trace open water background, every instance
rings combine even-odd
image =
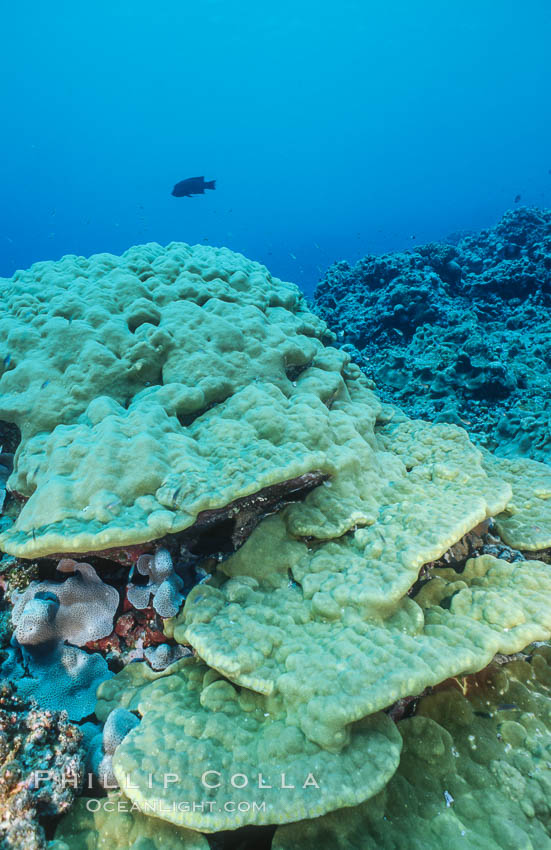
[[[519,194],[522,204],[550,205],[551,197],[551,3],[547,0],[384,0],[280,0],[270,3],[251,0],[60,0],[1,3],[0,275],[68,253],[122,252],[132,244],[153,240],[226,245],[266,264],[276,275],[296,281],[309,293],[329,264],[338,259],[353,261],[366,253],[402,249],[458,231],[493,225]],[[198,174],[217,181],[217,190],[202,197],[177,199],[170,195],[174,182]]]

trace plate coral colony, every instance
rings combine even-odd
[[[357,268],[354,312],[345,341],[343,303],[331,295],[346,269],[332,271],[312,313],[297,287],[272,277],[266,268],[224,248],[153,243],[131,248],[119,257],[107,254],[40,262],[2,282],[0,410],[1,562],[3,591],[0,700],[1,826],[5,848],[164,850],[235,847],[361,850],[461,847],[470,850],[550,849],[551,716],[551,477],[541,437],[531,452],[500,451],[499,440],[507,430],[490,408],[491,439],[458,420],[464,394],[475,404],[479,381],[520,382],[479,364],[483,342],[456,358],[427,322],[446,324],[446,309],[474,286],[477,301],[497,298],[472,260],[474,240],[441,253],[434,247],[407,260],[420,290],[430,275],[432,301],[406,302],[394,275]],[[371,350],[360,317],[362,274],[369,279],[363,301],[385,303],[369,315],[386,322],[392,358]],[[428,381],[420,361],[399,381],[400,364],[414,357],[421,325],[434,362],[446,361]],[[449,403],[418,419],[414,408],[433,405],[447,379]],[[508,429],[520,445],[526,415],[517,404]],[[479,333],[474,314],[462,330]],[[420,306],[432,315],[416,322]]]

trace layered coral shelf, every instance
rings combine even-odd
[[[377,397],[370,382],[308,307],[297,288],[271,277],[265,268],[225,249],[175,244],[135,246],[120,257],[108,255],[40,263],[4,282],[6,310],[0,321],[0,418],[22,434],[9,478],[0,544],[15,577],[33,557],[38,576],[14,595],[17,628],[3,672],[20,671],[23,690],[45,697],[44,685],[30,685],[34,670],[64,668],[72,700],[78,684],[71,671],[94,662],[85,697],[101,674],[95,716],[71,703],[74,720],[96,723],[89,761],[102,780],[116,779],[136,811],[93,814],[81,800],[61,822],[52,848],[206,848],[204,833],[271,824],[261,841],[280,850],[318,845],[345,848],[434,846],[460,835],[464,848],[544,848],[550,820],[540,792],[547,782],[548,650],[532,646],[551,639],[551,476],[548,467],[531,459],[498,457],[475,446],[460,426],[415,420]],[[480,812],[497,806],[500,828],[491,820],[486,846],[468,817],[479,797]],[[149,644],[122,651],[121,641],[145,622]],[[75,628],[78,596],[95,621]],[[239,787],[255,807],[227,808]],[[51,566],[63,555],[60,570],[77,574],[64,582]],[[244,786],[230,784],[235,775],[246,778]],[[85,553],[87,564],[66,557]]]

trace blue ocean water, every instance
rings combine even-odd
[[[154,240],[164,244],[173,240],[226,245],[266,264],[275,274],[298,283],[309,293],[330,263],[439,238],[454,230],[488,227],[516,202],[546,206],[551,200],[551,124],[548,98],[551,87],[551,66],[548,55],[551,9],[548,0],[465,0],[461,3],[357,0],[280,0],[276,5],[243,0],[132,0],[99,0],[84,2],[21,0],[2,10],[2,132],[0,136],[0,275],[68,253],[121,252],[133,244]],[[198,174],[217,181],[216,191],[194,198],[172,198],[173,183]]]

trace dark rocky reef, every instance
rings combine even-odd
[[[314,308],[337,334],[337,345],[347,350],[377,386],[377,392],[386,400],[399,404],[411,417],[455,423],[467,429],[473,438],[503,456],[519,455],[551,463],[551,210],[520,208],[507,212],[496,227],[446,241],[424,245],[408,251],[362,258],[354,267],[343,261],[332,266],[315,291]]]
[[[68,721],[66,712],[55,712],[40,709],[34,701],[19,698],[12,683],[4,681],[0,685],[0,846],[6,850],[45,850],[47,843],[45,833],[39,820],[67,812],[79,790],[84,778],[84,750],[81,745],[82,732]]]

